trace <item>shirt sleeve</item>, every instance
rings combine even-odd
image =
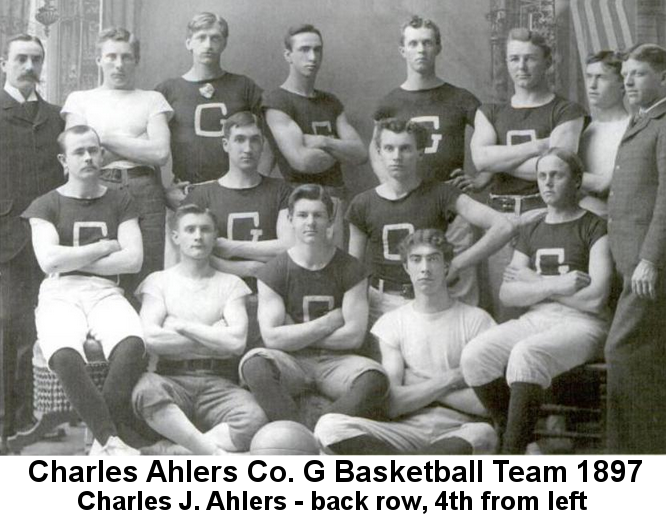
[[[206,201],[206,197],[204,194],[205,186],[201,185],[191,188],[183,201],[181,206],[189,204],[193,204],[203,209],[208,208],[208,204]]]
[[[481,104],[477,97],[472,94],[471,92],[465,91],[465,97],[466,99],[464,104],[465,108],[465,119],[468,126],[474,127],[476,113],[479,108]]]
[[[173,109],[165,98],[163,94],[154,90],[153,92],[148,92],[151,94],[152,106],[149,113],[149,118],[162,113],[166,115],[167,121],[171,120],[174,113]]]
[[[607,234],[607,225],[606,221],[599,217],[595,216],[591,217],[587,226],[587,238],[589,249],[593,248],[592,247],[599,239]]]
[[[336,117],[340,116],[344,111],[344,107],[341,101],[333,94],[329,93],[327,94],[328,98],[328,101],[332,104],[334,111]]]
[[[247,285],[241,278],[231,275],[229,275],[233,277],[233,283],[231,287],[227,298],[227,302],[246,296],[252,293],[251,289]]]
[[[108,191],[111,192],[118,192],[120,195],[117,204],[119,212],[119,223],[125,222],[125,221],[139,218],[139,211],[136,202],[126,189],[122,189],[115,191]]]
[[[462,192],[456,187],[450,184],[442,182],[435,182],[436,187],[439,191],[439,196],[440,208],[444,213],[446,218],[448,219],[449,214],[456,214],[456,203]]]
[[[347,291],[369,276],[369,273],[360,261],[351,256],[347,255],[341,263],[342,270],[341,273],[343,280],[343,287],[345,291]],[[338,251],[338,253],[344,253],[339,251]]]
[[[288,204],[290,195],[291,195],[292,189],[286,182],[280,180],[280,187],[278,193],[278,206],[280,211],[284,209],[288,208]]]
[[[484,310],[476,307],[467,307],[468,314],[465,320],[465,324],[466,344],[470,341],[491,328],[497,325],[493,318]]]
[[[495,105],[489,103],[487,104],[481,104],[478,109],[482,112],[493,127],[495,126]]]
[[[142,281],[136,289],[134,294],[139,301],[143,302],[143,297],[147,294],[155,297],[164,300],[163,282],[164,270],[152,273]]]
[[[393,104],[391,101],[391,94],[389,93],[381,99],[377,104],[374,111],[372,116],[373,120],[378,121],[386,118],[390,118],[395,116],[395,109]]]
[[[576,103],[562,99],[555,107],[554,118],[555,127],[563,123],[577,119],[585,116],[586,112],[583,107]]]
[[[36,218],[48,221],[54,224],[55,222],[55,208],[52,199],[52,195],[48,194],[35,199],[20,216],[25,219]]]
[[[86,115],[84,105],[81,98],[83,92],[71,92],[68,96],[62,108],[60,114],[65,121],[68,114],[72,114],[77,115],[85,119]]]
[[[268,262],[257,272],[256,277],[267,286],[284,298],[286,294],[286,281],[287,273],[286,268],[287,264],[286,259],[286,253],[277,256]]]
[[[364,233],[368,234],[368,229],[365,218],[364,201],[365,196],[362,194],[358,194],[352,201],[345,215],[345,220],[349,223],[355,226]]]
[[[400,337],[399,326],[400,318],[397,314],[393,314],[397,311],[392,311],[381,316],[373,326],[370,332],[380,340],[393,347],[399,347],[400,343]]]
[[[530,248],[528,244],[528,229],[531,225],[524,226],[520,227],[517,239],[516,241],[515,250],[520,252],[529,257],[530,255]]]
[[[255,82],[248,78],[247,79],[247,89],[246,100],[251,112],[257,115],[261,113],[262,103],[262,97],[263,91]]]
[[[283,112],[293,118],[292,109],[287,97],[279,88],[270,92],[264,92],[262,100],[263,109],[275,109]]]

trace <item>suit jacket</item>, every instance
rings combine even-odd
[[[64,123],[59,114],[59,107],[48,103],[38,96],[38,110],[34,120],[30,120],[23,106],[10,96],[4,89],[0,89],[0,263],[7,262],[17,255],[30,239],[30,233],[28,223],[20,218],[21,214],[33,200],[64,183],[63,169],[57,159],[58,150],[57,137],[64,128]]]
[[[609,215],[608,226],[611,251],[618,269],[623,276],[630,276],[640,260],[646,259],[662,270],[666,264],[666,103],[662,103],[651,110],[642,118],[628,128],[623,137],[617,154],[609,196]]]

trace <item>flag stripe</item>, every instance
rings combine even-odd
[[[624,0],[615,0],[615,4],[616,6],[615,11],[617,12],[620,23],[621,28],[624,41],[624,48],[628,48],[633,45],[631,32],[624,4]]]

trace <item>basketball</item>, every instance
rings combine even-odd
[[[319,447],[314,434],[303,425],[299,423],[291,421],[276,421],[268,424],[261,428],[255,435],[251,443],[250,449],[250,453],[254,455],[319,455]]]

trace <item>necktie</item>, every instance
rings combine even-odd
[[[28,101],[23,104],[23,106],[26,114],[29,119],[29,120],[34,121],[38,111],[38,101]]]

